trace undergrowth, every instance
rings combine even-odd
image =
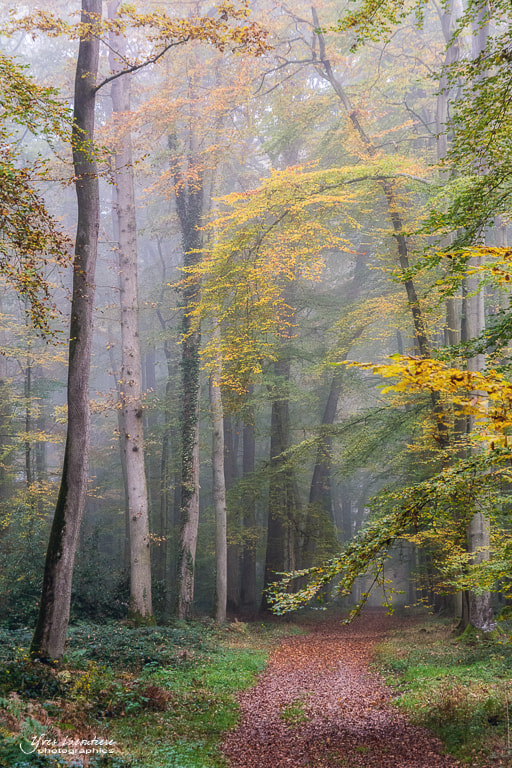
[[[291,625],[233,623],[220,629],[211,622],[175,622],[172,626],[135,628],[112,622],[104,625],[81,624],[71,629],[63,664],[51,668],[28,659],[29,632],[0,630],[0,657],[6,661],[0,665],[0,768],[60,768],[71,763],[81,765],[86,752],[89,768],[219,768],[225,765],[220,749],[224,732],[236,724],[238,715],[235,692],[253,684],[255,674],[263,668],[269,649],[278,637],[299,631]]]
[[[396,691],[395,704],[405,712],[410,722],[429,728],[440,737],[447,751],[463,761],[487,768],[494,765],[512,766],[512,647],[507,635],[501,634],[491,640],[466,639],[456,636],[454,622],[433,619],[426,623],[405,626],[378,648],[377,662],[387,681]]]

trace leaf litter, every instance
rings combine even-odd
[[[310,634],[286,639],[272,654],[268,666],[259,678],[256,686],[240,694],[241,719],[238,727],[229,734],[223,746],[230,768],[376,768],[460,768],[460,762],[442,752],[442,743],[425,729],[409,724],[406,719],[392,704],[392,691],[370,667],[375,647],[390,632],[410,620],[388,616],[382,611],[367,611],[350,625],[343,625],[341,617],[312,624]],[[291,712],[295,713],[295,717],[286,716]]]

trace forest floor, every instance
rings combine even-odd
[[[63,663],[50,668],[28,658],[29,628],[0,629],[0,768],[214,768],[460,768],[512,768],[511,730],[512,684],[512,622],[505,622],[494,638],[457,637],[453,621],[424,615],[416,617],[387,616],[383,610],[366,611],[348,627],[337,612],[303,614],[289,622],[277,621],[243,623],[236,620],[221,627],[206,619],[190,622],[173,621],[164,626],[136,628],[115,620],[99,624],[83,621],[71,627]],[[111,747],[91,753],[88,746],[99,741]]]
[[[231,768],[300,768],[304,766],[311,768],[455,768],[463,764],[445,753],[441,741],[428,730],[412,724],[392,703],[395,693],[372,666],[377,647],[399,627],[401,637],[410,628],[413,635],[418,636],[418,621],[414,619],[389,617],[383,611],[367,612],[349,625],[342,625],[342,618],[332,618],[311,626],[309,634],[285,639],[272,655],[256,686],[239,694],[241,713],[239,726],[228,735],[223,748]],[[477,749],[469,765],[510,765],[503,750],[483,758]]]

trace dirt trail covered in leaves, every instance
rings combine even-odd
[[[388,632],[399,627],[405,621],[377,612],[367,612],[350,626],[343,626],[340,619],[332,619],[312,627],[310,635],[287,638],[272,655],[268,666],[255,687],[240,694],[241,722],[237,729],[229,734],[223,748],[232,768],[416,768],[457,768],[461,765],[453,758],[442,755],[440,741],[423,729],[410,725],[400,713],[391,706],[391,691],[369,667],[375,645],[384,639]]]

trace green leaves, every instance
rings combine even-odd
[[[429,551],[438,566],[432,587],[438,592],[453,593],[462,589],[507,591],[511,590],[512,541],[500,525],[500,514],[501,488],[512,480],[512,451],[507,447],[495,448],[456,462],[425,481],[397,490],[383,491],[371,502],[372,518],[355,538],[347,543],[341,554],[316,567],[284,574],[282,579],[269,587],[270,599],[275,613],[280,614],[295,610],[309,603],[320,595],[324,586],[335,580],[335,593],[341,596],[349,595],[357,577],[371,572],[377,584],[385,583],[384,567],[392,547],[400,540],[406,540]],[[492,544],[495,551],[492,560],[475,564],[466,549],[466,527],[476,507],[493,519],[495,533]],[[360,611],[369,596],[365,592],[350,614],[348,621]],[[303,584],[296,592],[291,591],[298,584]]]

